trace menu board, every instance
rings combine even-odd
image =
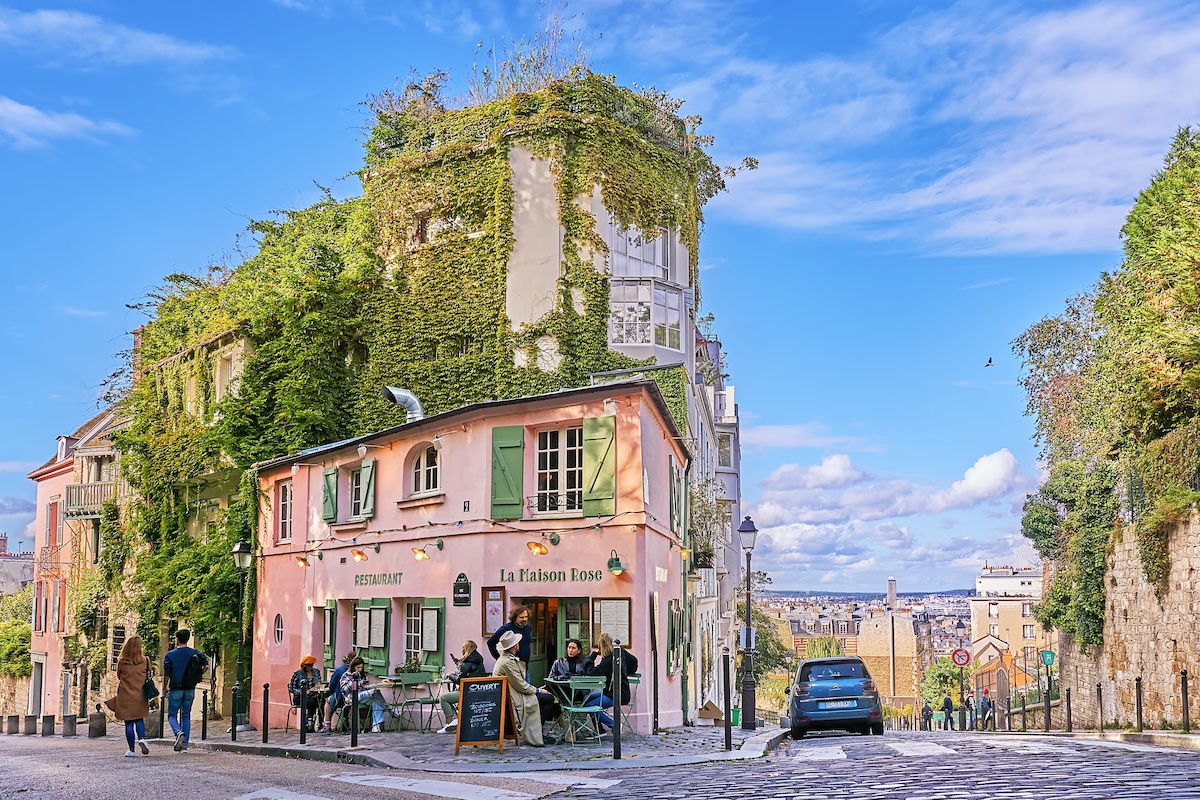
[[[515,717],[508,692],[508,683],[505,677],[464,678],[459,685],[460,693],[455,755],[461,746],[499,745],[499,753],[503,752],[505,734],[512,738],[514,747],[517,743]]]
[[[593,601],[594,615],[594,621],[599,629],[593,641],[597,641],[600,633],[608,633],[614,641],[618,641],[627,646],[631,644],[630,639],[630,615],[631,601],[627,599],[599,599]]]

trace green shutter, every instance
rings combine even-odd
[[[583,451],[583,512],[585,517],[596,516],[607,516],[615,514],[616,461],[614,444],[616,416],[605,416],[596,418],[584,418],[583,423],[584,444]]]
[[[674,455],[669,455],[669,480],[668,478],[670,500],[669,501],[669,525],[671,532],[677,531],[677,510],[676,481],[675,477],[676,471]]]
[[[389,652],[391,623],[390,619],[392,602],[391,598],[372,598],[368,599],[359,599],[356,604],[356,609],[383,609],[383,641],[381,646],[356,647],[357,652],[364,660],[371,674],[377,676],[383,676],[388,674],[390,665]]]
[[[336,661],[337,646],[336,642],[337,620],[337,611],[336,600],[328,598],[325,602],[325,617],[324,621],[325,629],[323,652],[323,660],[327,675],[337,666]]]
[[[524,428],[520,426],[500,426],[492,429],[492,474],[491,497],[491,519],[521,519],[523,512],[523,466]]]
[[[437,636],[438,652],[422,652],[421,657],[422,666],[439,675],[444,662],[445,641],[444,643],[446,605],[445,598],[432,598],[426,597],[422,603],[422,608],[440,608]]]
[[[334,468],[323,469],[323,519],[327,522],[335,522],[337,518],[337,486],[338,470]]]
[[[361,465],[362,497],[361,516],[365,518],[373,517],[375,509],[375,459],[365,459]]]

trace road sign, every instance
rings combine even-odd
[[[1041,652],[1042,663],[1048,667],[1053,665],[1055,660],[1055,652],[1047,650]]]
[[[970,654],[964,649],[959,648],[953,651],[951,655],[951,659],[954,664],[960,667],[966,667],[970,662]]]

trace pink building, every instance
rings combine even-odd
[[[288,703],[285,686],[304,655],[313,654],[327,672],[351,649],[363,656],[372,675],[391,675],[410,662],[438,671],[467,639],[477,642],[489,668],[494,664],[485,642],[517,603],[532,608],[533,637],[530,678],[539,682],[571,637],[593,642],[606,631],[638,657],[642,681],[630,710],[636,731],[650,732],[655,706],[660,727],[683,724],[683,658],[688,627],[682,609],[687,574],[681,554],[689,453],[655,382],[634,380],[511,400],[480,403],[409,423],[370,435],[312,449],[258,465],[265,505],[260,519],[254,639],[251,643],[253,686],[271,684],[271,726],[283,726]],[[251,691],[250,720],[262,719],[261,692]]]

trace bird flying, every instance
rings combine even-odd
[[[993,366],[993,362],[992,358],[989,357],[989,358],[984,366],[989,367]]]

